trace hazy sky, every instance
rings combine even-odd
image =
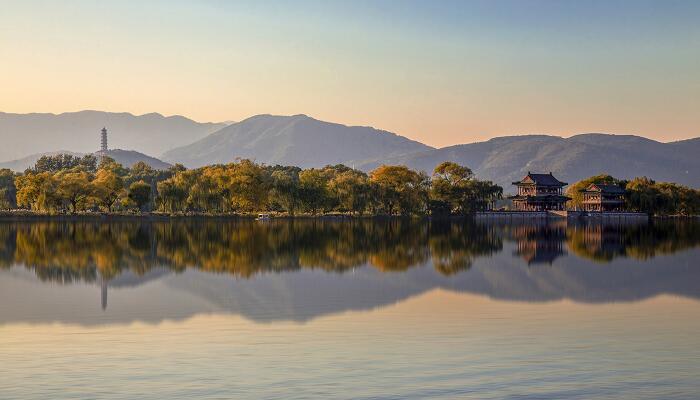
[[[184,115],[200,121],[240,120],[255,114],[307,114],[319,119],[354,125],[369,125],[393,131],[435,146],[470,142],[495,136],[526,133],[547,133],[567,136],[583,132],[633,133],[665,141],[700,136],[700,1],[465,1],[196,1],[0,1],[0,112],[60,112],[87,109]]]

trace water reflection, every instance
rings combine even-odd
[[[129,222],[111,223],[89,222],[0,223],[0,265],[7,267],[18,264],[34,270],[41,280],[68,283],[78,280],[92,282],[101,279],[111,280],[127,270],[141,276],[156,265],[178,272],[190,268],[248,278],[262,273],[316,269],[340,273],[368,264],[383,272],[405,271],[430,260],[440,274],[451,275],[469,268],[475,257],[491,254],[502,249],[502,237],[488,226],[469,223],[420,223],[398,220],[322,221],[316,220],[277,221],[264,223],[199,220],[174,222]]]
[[[691,221],[662,221],[640,224],[574,224],[564,221],[510,224],[445,221],[375,220],[329,221],[309,219],[265,222],[218,220],[192,220],[172,222],[8,222],[0,224],[0,264],[7,272],[0,275],[0,288],[5,304],[15,304],[31,297],[31,307],[45,307],[46,314],[64,315],[49,294],[42,304],[39,286],[22,286],[28,275],[17,271],[28,271],[42,282],[61,284],[63,297],[70,296],[67,284],[82,282],[100,288],[102,309],[108,306],[109,288],[135,288],[150,282],[159,282],[159,288],[141,288],[146,298],[155,294],[176,304],[179,292],[204,300],[207,306],[175,305],[141,313],[148,305],[137,303],[122,316],[127,319],[185,317],[212,307],[259,320],[293,319],[302,320],[337,311],[367,309],[393,303],[435,288],[483,294],[492,298],[523,301],[545,301],[565,298],[585,302],[631,301],[663,293],[700,298],[699,271],[695,261],[700,254],[700,223]],[[24,318],[8,308],[0,310],[0,321]],[[83,308],[84,298],[73,306]],[[75,311],[70,317],[80,318],[81,312]],[[94,296],[87,306],[94,307]]]

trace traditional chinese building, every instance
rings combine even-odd
[[[607,211],[623,211],[624,207],[624,200],[625,190],[618,185],[604,184],[597,184],[593,183],[584,189],[579,190],[583,195],[582,208],[586,211],[602,212]]]
[[[567,201],[571,200],[571,198],[563,195],[563,189],[568,183],[560,181],[553,176],[551,172],[548,174],[533,174],[529,172],[521,181],[512,183],[518,187],[517,195],[508,197],[513,201],[515,209],[521,211],[536,211],[559,210],[565,210]]]

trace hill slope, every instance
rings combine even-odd
[[[679,142],[663,143],[632,135],[584,134],[566,138],[542,135],[500,137],[484,142],[446,147],[362,164],[360,168],[369,170],[383,163],[392,164],[401,164],[430,173],[436,165],[443,161],[454,161],[472,168],[479,178],[492,180],[502,186],[506,192],[513,192],[512,181],[518,180],[528,172],[553,172],[557,178],[572,183],[586,177],[601,173],[608,173],[619,178],[632,178],[638,176],[648,176],[660,181],[671,181],[700,188],[700,139],[692,139]]]
[[[106,155],[112,158],[120,164],[126,167],[130,167],[139,162],[144,162],[154,169],[163,170],[170,168],[172,165],[161,160],[133,150],[112,149],[107,151]]]
[[[199,139],[225,126],[217,123],[199,123],[181,116],[172,116],[168,117],[155,113],[137,116],[127,113],[116,113],[96,111],[81,111],[58,114],[35,113],[27,114],[0,113],[0,140],[4,144],[0,149],[0,160],[12,160],[31,154],[69,148],[77,152],[89,153],[99,149],[100,130],[105,126],[109,132],[109,148],[127,148],[149,154],[160,154],[169,149],[187,144]]]
[[[171,165],[160,160],[142,153],[130,150],[112,149],[107,152],[107,155],[119,163],[126,167],[130,167],[141,160],[155,169],[168,169]],[[23,158],[11,161],[0,163],[0,168],[7,168],[17,172],[22,172],[29,168],[33,167],[38,159],[45,155],[69,154],[75,156],[82,156],[87,153],[78,153],[70,151],[58,151],[54,152],[50,152],[33,154]]]
[[[206,164],[231,162],[238,158],[248,158],[264,163],[294,165],[302,167],[318,167],[330,164],[344,163],[348,165],[357,164],[380,158],[397,156],[418,151],[429,150],[431,147],[395,134],[368,127],[353,127],[320,121],[304,115],[286,116],[258,115],[228,126],[194,143],[166,152],[162,158],[171,163],[179,162],[189,167],[198,167]]]

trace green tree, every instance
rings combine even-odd
[[[167,212],[172,212],[183,211],[185,206],[188,195],[186,188],[181,185],[175,177],[172,177],[157,184],[159,201],[159,210]]]
[[[143,181],[138,181],[133,183],[129,186],[129,190],[128,197],[136,206],[139,210],[143,210],[144,206],[149,203],[151,195],[151,186],[147,183]]]
[[[193,185],[189,188],[187,202],[189,208],[200,211],[218,212],[222,210],[223,197],[222,197],[216,182],[210,174],[200,172],[198,178]]]
[[[35,164],[33,171],[38,173],[45,172],[58,172],[64,170],[77,168],[85,172],[94,173],[97,168],[97,160],[95,156],[90,154],[80,157],[69,154],[59,154],[55,155],[46,155],[39,158]]]
[[[301,189],[299,175],[300,168],[292,167],[290,168],[280,168],[275,170],[271,173],[272,185],[272,199],[280,205],[286,211],[292,216],[295,215],[301,200]]]
[[[328,191],[326,178],[323,172],[319,169],[311,168],[302,171],[299,175],[299,184],[301,197],[301,201],[306,211],[308,211],[315,215],[318,211],[322,211],[328,200]]]
[[[582,207],[583,195],[580,190],[587,188],[590,184],[601,184],[618,185],[624,189],[627,182],[615,178],[607,174],[600,174],[583,179],[568,187],[566,192],[568,196],[573,199],[568,203],[574,207]]]
[[[650,214],[654,214],[659,210],[661,203],[661,194],[656,186],[656,182],[646,177],[639,177],[630,181],[626,186],[627,192],[628,205],[633,211],[644,212]]]
[[[17,192],[15,184],[15,173],[9,169],[0,169],[0,208],[7,209],[16,208],[16,194]]]

